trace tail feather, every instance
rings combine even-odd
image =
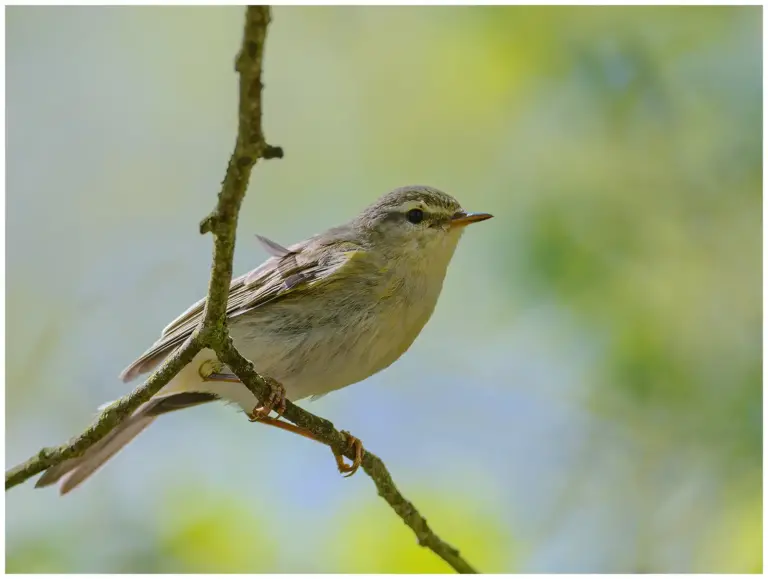
[[[44,487],[52,485],[63,479],[59,492],[63,495],[75,488],[90,476],[162,414],[216,400],[218,396],[211,394],[187,392],[156,398],[139,408],[134,414],[91,447],[81,456],[63,462],[48,469],[36,483],[35,487]]]
[[[70,459],[52,467],[48,468],[36,483],[34,488],[40,488],[49,486],[55,484],[60,478],[80,464],[82,460],[81,458],[76,458],[74,459]]]
[[[89,477],[135,437],[154,421],[154,417],[135,417],[126,423],[109,443],[93,453],[89,453],[85,458],[64,480],[60,488],[60,494],[65,494],[72,490]]]
[[[63,482],[59,492],[63,495],[73,489],[96,471],[114,455],[154,421],[155,417],[147,417],[142,410],[131,417],[86,451],[84,455],[66,461],[47,470],[37,482],[35,487],[45,487],[56,483],[63,478]]]

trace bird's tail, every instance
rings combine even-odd
[[[62,480],[60,492],[63,495],[75,488],[90,476],[155,420],[159,415],[218,399],[214,394],[198,392],[185,392],[156,398],[149,401],[137,409],[132,416],[120,424],[90,448],[81,456],[67,460],[48,469],[36,483],[35,487],[44,487],[52,485]]]

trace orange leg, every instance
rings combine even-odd
[[[311,432],[287,422],[268,416],[273,409],[280,415],[285,411],[286,405],[285,389],[282,385],[272,379],[266,378],[271,390],[266,402],[253,410],[249,416],[249,420],[273,426],[305,437],[322,443]],[[349,445],[355,449],[355,458],[351,466],[345,463],[342,455],[334,454],[339,472],[348,476],[353,475],[361,465],[364,449],[361,441],[346,431],[341,431],[347,438]],[[230,373],[223,373],[210,370],[221,370],[221,364],[217,362],[215,366],[207,367],[201,366],[199,373],[203,380],[207,382],[212,381],[240,383],[239,377]]]
[[[359,439],[353,436],[346,431],[342,431],[346,436],[350,446],[353,446],[355,450],[355,459],[351,465],[347,465],[344,461],[343,455],[338,454],[334,454],[339,472],[347,476],[351,476],[357,471],[361,464],[364,451],[362,443]],[[284,421],[266,416],[258,416],[259,409],[255,409],[253,415],[249,416],[249,420],[273,426],[302,436],[318,442],[323,443],[307,430]]]

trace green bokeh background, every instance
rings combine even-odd
[[[306,406],[354,433],[385,460],[402,491],[421,508],[435,530],[484,572],[757,572],[762,570],[761,234],[762,16],[760,7],[277,7],[265,57],[265,127],[269,140],[286,148],[286,159],[258,165],[241,216],[235,270],[243,273],[265,258],[253,232],[287,244],[345,220],[386,190],[409,183],[431,184],[454,194],[468,209],[494,213],[497,218],[469,230],[459,248],[434,317],[408,354],[391,368],[365,382]],[[83,429],[100,404],[125,392],[116,374],[151,342],[165,323],[205,291],[211,239],[197,235],[197,223],[211,208],[234,140],[237,79],[232,66],[241,36],[243,8],[13,8],[6,10],[7,186],[6,467]],[[162,419],[83,487],[65,498],[25,485],[6,494],[6,570],[17,572],[447,572],[447,566],[426,550],[377,496],[368,477],[339,478],[329,452],[306,440],[249,423],[230,408],[211,405]]]

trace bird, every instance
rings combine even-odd
[[[348,222],[287,247],[262,236],[256,236],[270,256],[262,265],[231,281],[227,305],[227,324],[235,347],[252,362],[257,372],[279,383],[290,401],[316,398],[361,381],[390,366],[407,351],[430,318],[436,306],[450,262],[466,226],[492,218],[489,213],[469,213],[450,195],[432,187],[416,185],[396,188],[373,202]],[[235,405],[254,420],[313,438],[311,433],[280,419],[267,416],[273,405],[263,406],[251,391],[208,349],[203,349],[166,386],[83,454],[47,469],[35,486],[44,487],[60,482],[61,495],[77,487],[157,418],[168,413],[219,400]],[[156,368],[188,338],[201,321],[206,298],[195,303],[164,328],[158,340],[122,372],[121,379],[126,383]],[[335,456],[340,472],[352,475],[358,469],[364,451],[360,440],[348,434],[356,458],[351,466]]]

